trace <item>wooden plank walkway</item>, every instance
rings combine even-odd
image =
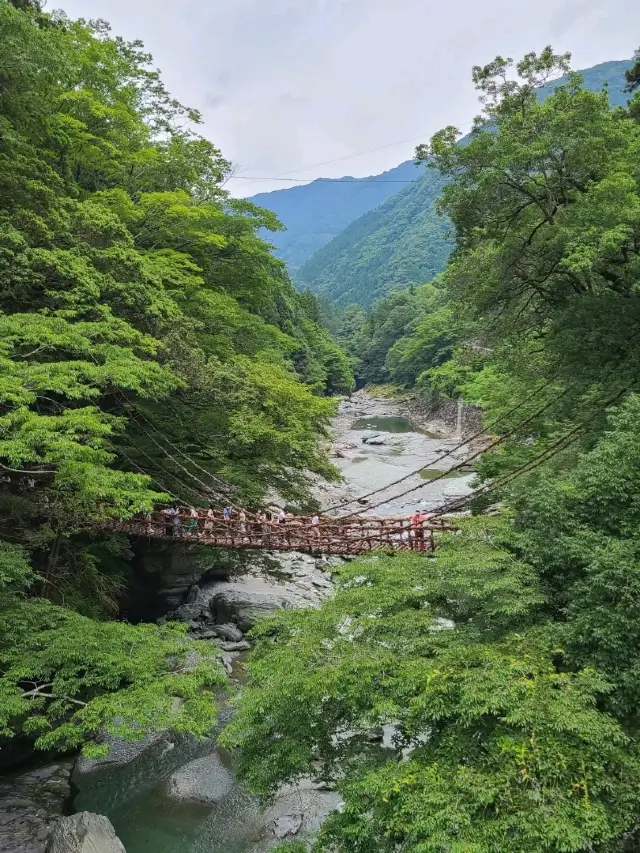
[[[426,516],[420,524],[406,518],[353,516],[337,519],[319,516],[317,525],[311,524],[311,517],[295,517],[281,524],[248,512],[244,521],[236,517],[226,521],[220,511],[199,510],[196,518],[185,511],[176,516],[163,513],[155,513],[125,521],[112,521],[105,525],[108,529],[139,537],[185,542],[219,548],[299,551],[313,554],[358,555],[377,550],[404,551],[434,551],[436,533],[444,531],[453,531],[457,528],[438,518]]]

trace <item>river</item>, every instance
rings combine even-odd
[[[296,791],[285,791],[273,812],[263,816],[254,802],[233,779],[232,758],[216,749],[214,740],[206,744],[157,742],[132,761],[81,777],[73,808],[107,814],[129,853],[261,853],[279,840],[274,835],[298,830],[297,820],[302,818],[304,831],[313,832],[327,813],[339,804],[336,793],[320,790],[308,783]],[[317,485],[318,496],[324,506],[358,498],[404,477],[402,482],[371,498],[369,504],[351,504],[346,509],[381,515],[410,514],[417,506],[430,510],[446,500],[468,494],[473,473],[459,474],[430,483],[431,479],[454,465],[456,457],[439,458],[459,442],[454,438],[446,438],[409,419],[398,402],[360,392],[342,404],[333,425],[332,452],[345,480],[341,484]],[[181,786],[193,792],[193,786],[200,789],[195,798],[210,802],[194,802],[193,796],[176,796],[175,772]],[[237,655],[231,678],[239,684],[242,677],[242,655]],[[405,490],[421,487],[405,496]]]

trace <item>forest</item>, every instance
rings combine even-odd
[[[433,557],[378,555],[343,567],[337,594],[318,610],[284,612],[255,628],[259,643],[250,665],[251,681],[224,739],[239,750],[243,778],[267,799],[279,784],[309,773],[340,791],[344,807],[330,816],[315,843],[316,851],[455,851],[473,853],[630,851],[640,849],[639,734],[640,472],[640,92],[624,107],[611,105],[605,92],[590,92],[569,68],[569,57],[546,49],[515,64],[501,57],[472,71],[482,106],[469,141],[461,147],[457,129],[447,126],[416,152],[448,179],[438,203],[455,227],[455,245],[444,273],[432,283],[389,298],[369,315],[352,311],[342,324],[345,340],[375,326],[377,351],[363,354],[365,371],[385,363],[391,381],[473,401],[483,406],[486,428],[499,439],[478,466],[471,516],[460,520],[460,535],[445,537]],[[385,725],[393,731],[394,751],[380,751],[372,734]],[[640,52],[625,81],[630,95],[640,87]],[[564,74],[565,81],[541,101],[535,89]]]
[[[416,159],[433,179],[422,202],[424,241],[433,240],[431,213],[447,217],[451,234],[438,242],[442,261],[403,291],[371,290],[371,311],[354,304],[342,311],[295,288],[262,234],[282,227],[273,213],[229,196],[223,186],[232,166],[199,131],[200,115],[172,98],[142,44],[113,36],[108,25],[45,12],[32,0],[0,0],[0,581],[0,747],[24,741],[42,752],[104,756],[103,733],[131,739],[168,729],[197,738],[213,732],[217,694],[228,681],[220,664],[187,636],[187,624],[127,623],[121,613],[135,573],[131,540],[107,531],[108,524],[175,501],[185,506],[232,503],[256,509],[274,491],[295,509],[315,508],[309,489],[314,478],[338,479],[324,442],[340,395],[381,380],[431,401],[460,397],[481,407],[494,447],[479,460],[470,510],[430,555],[377,553],[336,567],[336,591],[316,608],[284,609],[256,624],[246,683],[234,700],[234,717],[219,736],[247,788],[268,802],[283,785],[307,778],[343,798],[314,839],[284,845],[292,853],[399,853],[626,853],[640,849],[640,535],[640,51],[625,73],[625,99],[617,102],[570,70],[570,56],[546,48],[515,63],[501,57],[471,72],[482,108],[464,145],[458,129],[447,126],[416,151]],[[356,270],[344,307],[368,279]],[[379,730],[391,731],[391,749],[379,749]]]
[[[176,500],[186,506],[233,500],[256,506],[270,487],[298,505],[307,501],[309,476],[336,474],[318,447],[335,407],[331,395],[350,390],[352,377],[347,358],[315,320],[314,298],[296,295],[282,262],[275,259],[257,232],[280,227],[273,214],[229,197],[222,185],[231,168],[218,149],[198,133],[199,115],[170,97],[143,46],[111,35],[108,25],[44,13],[36,3],[0,1],[0,292],[0,736],[31,738],[41,750],[91,747],[97,731],[116,728],[121,733],[171,726],[200,735],[210,729],[215,712],[211,693],[200,688],[221,681],[220,669],[205,660],[190,668],[174,665],[188,654],[184,626],[130,625],[117,619],[131,581],[131,545],[125,537],[102,532],[101,525]]]

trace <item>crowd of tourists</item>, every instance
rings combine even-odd
[[[315,538],[337,536],[341,534],[364,539],[375,538],[376,533],[388,535],[405,542],[413,549],[424,550],[425,531],[429,534],[431,514],[426,514],[419,510],[407,517],[378,519],[360,517],[352,520],[321,518],[317,513],[309,516],[297,516],[282,509],[252,513],[230,505],[224,507],[222,511],[210,506],[207,510],[170,505],[158,515],[146,515],[147,534],[152,535],[163,535],[175,538],[212,539],[217,538],[258,539],[266,546],[286,535],[287,539],[311,536]]]
[[[281,509],[275,512],[260,511],[256,513],[247,513],[244,509],[227,506],[220,512],[212,507],[206,510],[192,508],[185,508],[174,505],[166,508],[161,512],[164,517],[165,533],[176,538],[186,535],[194,537],[205,537],[231,530],[237,531],[241,535],[249,535],[253,534],[268,535],[279,529],[281,525],[289,524],[298,527],[308,524],[314,534],[318,533],[320,521],[318,514],[307,517],[296,516]],[[150,514],[147,518],[148,523],[153,525],[153,519]]]

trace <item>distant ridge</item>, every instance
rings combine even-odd
[[[451,249],[451,243],[447,236],[450,224],[436,213],[435,204],[443,184],[443,177],[428,168],[422,177],[388,197],[381,205],[348,224],[341,233],[321,248],[298,269],[292,269],[294,281],[299,289],[307,288],[341,306],[356,302],[367,307],[391,290],[424,283],[443,270]],[[585,87],[598,92],[607,84],[610,102],[615,106],[623,106],[629,97],[624,91],[624,73],[631,65],[631,59],[604,63],[582,71]],[[563,83],[562,78],[541,90],[541,98],[549,95],[554,87]]]
[[[277,255],[284,260],[292,273],[319,249],[337,235],[348,225],[363,214],[375,208],[402,189],[402,184],[388,183],[384,181],[412,181],[418,179],[424,170],[418,167],[410,160],[382,174],[359,179],[349,176],[349,183],[336,185],[342,178],[333,180],[323,179],[299,186],[255,195],[248,200],[274,212],[287,228],[286,232],[266,232],[262,235],[275,246]]]

